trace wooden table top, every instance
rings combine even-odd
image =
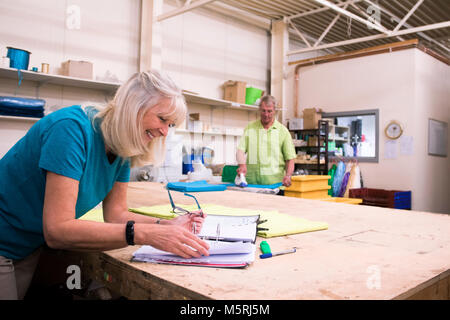
[[[118,264],[131,272],[142,276],[162,290],[176,290],[183,298],[236,300],[249,299],[383,299],[408,298],[432,284],[444,281],[448,289],[450,274],[450,215],[328,202],[238,191],[200,192],[195,194],[200,204],[215,204],[239,208],[272,210],[310,220],[327,222],[330,229],[320,231],[265,239],[258,237],[256,243],[259,256],[259,243],[263,240],[268,241],[273,252],[284,250],[294,247],[299,248],[296,253],[284,255],[262,260],[256,255],[254,263],[245,269],[226,269],[202,267],[180,266],[135,262],[129,262],[137,246],[103,252],[103,260]],[[167,192],[161,183],[133,182],[129,184],[128,197],[129,208],[169,203]],[[192,199],[175,194],[175,202],[181,204],[193,204]]]

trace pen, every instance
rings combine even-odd
[[[296,252],[296,248],[295,247],[293,248],[288,250],[275,253],[268,253],[262,254],[260,255],[260,259],[262,259],[269,258],[274,256],[286,254],[290,253],[294,253]]]

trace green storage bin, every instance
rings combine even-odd
[[[225,165],[222,171],[222,182],[225,182],[234,183],[237,173],[238,166]]]
[[[257,100],[257,99],[261,98],[261,97],[263,90],[251,87],[247,87],[246,90],[246,94],[245,103],[249,105],[254,105],[254,104]]]

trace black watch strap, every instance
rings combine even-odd
[[[134,245],[134,227],[135,221],[129,220],[126,225],[126,230],[125,234],[126,238],[126,241],[128,245]]]

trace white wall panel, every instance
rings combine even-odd
[[[137,65],[139,38],[139,21],[140,0],[123,1],[119,0],[98,0],[94,1],[84,0],[64,1],[54,0],[32,1],[18,0],[16,1],[1,1],[0,6],[1,17],[0,22],[0,47],[11,46],[31,51],[30,62],[30,68],[35,67],[40,68],[43,62],[50,64],[50,73],[59,74],[61,63],[69,59],[91,61],[94,65],[94,79],[98,76],[103,77],[107,69],[121,80],[125,80],[133,73],[137,71]],[[80,29],[67,29],[66,24],[67,13],[66,9],[68,5],[77,5],[80,9]]]
[[[223,91],[222,84],[227,80],[235,80],[246,81],[249,86],[265,89],[267,85],[268,34],[265,30],[240,22],[232,18],[215,13],[202,8],[163,21],[163,47],[162,51],[163,69],[171,74],[175,80],[179,81],[183,89],[193,91],[205,96],[213,98],[223,98]],[[177,7],[166,3],[164,7],[164,12],[173,10]]]

